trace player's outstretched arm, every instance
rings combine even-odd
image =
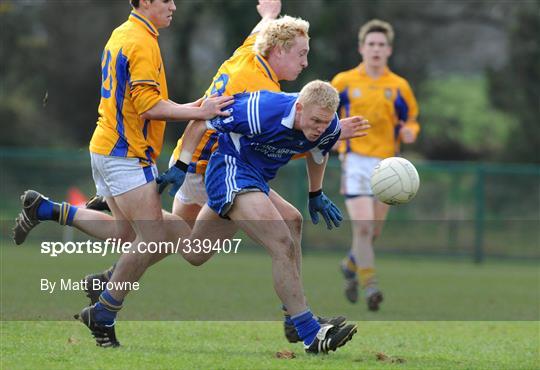
[[[255,26],[251,33],[257,32],[267,23],[272,20],[277,18],[281,11],[281,0],[259,0],[257,7],[258,12],[261,17],[261,21]]]
[[[364,117],[360,116],[354,116],[340,119],[341,132],[339,140],[344,140],[353,138],[358,137],[362,137],[368,135],[367,130],[371,127],[368,122]]]
[[[333,226],[338,227],[343,219],[341,212],[337,206],[323,193],[322,188],[323,179],[326,166],[328,159],[328,153],[325,157],[322,163],[318,164],[309,153],[306,157],[306,162],[309,181],[309,194],[308,207],[313,224],[318,224],[319,220],[319,214],[321,214],[326,223],[328,229],[332,229]]]
[[[154,120],[177,121],[202,120],[210,119],[216,116],[229,116],[230,113],[221,110],[234,102],[233,97],[229,96],[212,96],[204,100],[200,99],[194,103],[184,104],[178,104],[168,100],[161,100],[151,108],[142,114],[140,118]]]

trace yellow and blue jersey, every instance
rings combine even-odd
[[[339,113],[341,118],[358,115],[367,119],[371,127],[366,137],[341,141],[339,148],[339,152],[354,152],[362,155],[383,158],[394,156],[399,152],[399,131],[404,124],[414,130],[416,135],[420,128],[417,121],[418,111],[418,106],[411,88],[406,80],[386,68],[382,76],[376,79],[369,76],[365,70],[363,63],[353,69],[339,73],[333,79],[331,83],[338,91],[340,95],[340,104]]]
[[[226,61],[221,65],[213,79],[211,86],[206,90],[206,97],[216,93],[220,95],[233,95],[245,92],[252,92],[260,90],[267,90],[277,92],[281,91],[280,85],[277,76],[268,63],[264,58],[253,50],[256,34],[251,34],[244,42],[234,53],[231,58]],[[205,173],[209,158],[216,149],[218,144],[218,134],[213,130],[207,130],[204,135],[193,154],[192,161],[189,167],[189,171],[201,174]],[[182,138],[180,138],[173,154],[175,159],[178,159],[182,142]]]
[[[127,21],[114,30],[104,49],[101,62],[102,74],[101,98],[98,110],[99,116],[95,130],[90,143],[90,151],[98,154],[119,157],[135,157],[140,159],[142,165],[153,164],[161,151],[166,121],[141,119],[140,115],[150,109],[161,100],[168,100],[168,95],[165,72],[157,39],[159,34],[155,26],[141,14],[133,9]]]

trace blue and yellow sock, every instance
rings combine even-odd
[[[355,259],[351,252],[349,255],[342,260],[342,268],[346,278],[349,279],[355,279],[356,275],[357,267]]]
[[[95,317],[96,321],[102,324],[107,325],[112,325],[114,324],[117,313],[121,310],[123,301],[119,301],[112,297],[108,290],[106,290],[100,294],[99,301],[95,305]]]
[[[43,221],[48,220],[52,220],[56,221],[62,225],[67,225],[71,226],[76,212],[77,212],[78,208],[66,202],[61,203],[57,203],[47,199],[43,199],[39,205],[37,211],[37,216],[38,220]]]
[[[305,345],[310,345],[314,340],[317,334],[321,327],[312,312],[308,308],[308,310],[293,316],[291,318],[295,326],[299,336],[303,341]]]

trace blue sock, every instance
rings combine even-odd
[[[94,310],[95,315],[94,317],[96,321],[102,324],[107,325],[113,325],[115,321],[117,313],[118,312],[111,311],[104,305],[100,302],[95,303],[95,312]]]
[[[321,327],[320,325],[310,310],[307,310],[303,312],[291,317],[292,321],[293,321],[299,336],[303,341],[305,345],[310,345],[314,340],[318,332]]]
[[[77,212],[78,208],[66,202],[61,203],[57,203],[47,199],[43,199],[39,205],[37,211],[37,216],[38,220],[43,221],[48,220],[52,220],[56,221],[62,225],[67,225],[71,226],[76,212]]]
[[[98,301],[95,305],[95,318],[97,322],[107,325],[113,325],[118,312],[122,307],[122,301],[117,300],[112,297],[108,290],[105,290],[100,296]]]
[[[282,305],[282,308],[284,316],[284,320],[285,324],[290,325],[294,325],[294,323],[291,318],[291,317],[288,313],[287,309],[285,305]]]
[[[37,216],[38,220],[42,221],[47,220],[54,220],[53,215],[54,211],[53,207],[56,205],[59,206],[59,204],[54,202],[47,199],[43,199],[39,205],[37,211]]]

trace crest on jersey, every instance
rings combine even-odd
[[[385,88],[384,93],[385,98],[389,100],[391,100],[392,96],[392,89],[390,88]]]
[[[211,93],[213,94],[217,93],[221,96],[225,91],[226,87],[229,80],[229,76],[226,74],[221,74],[216,80],[215,78],[212,88]]]
[[[352,97],[355,98],[359,98],[361,95],[361,90],[358,88],[356,88],[352,90]]]

